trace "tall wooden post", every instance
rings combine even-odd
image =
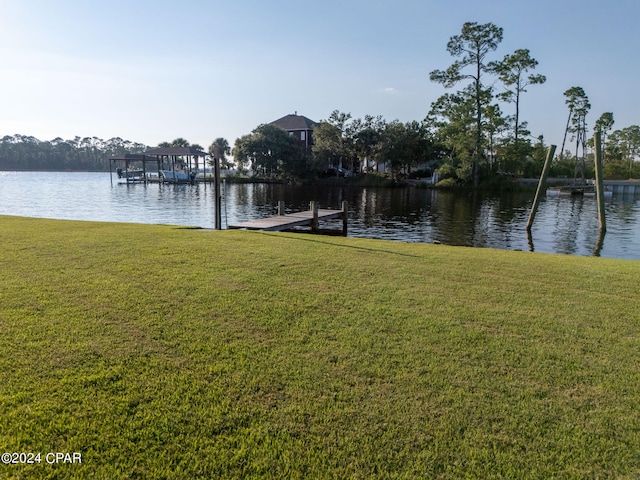
[[[342,232],[344,236],[347,236],[348,218],[348,206],[347,201],[343,201],[342,204],[342,213],[343,227]]]
[[[550,145],[545,162],[538,185],[534,200],[527,224],[526,229],[528,234],[530,234],[531,229],[536,213],[541,197],[544,192],[546,181],[548,175],[555,151],[556,147],[555,145]]]
[[[597,130],[594,134],[595,166],[596,186],[596,193],[598,209],[598,215],[600,231],[603,235],[606,231],[606,224],[604,198],[604,187],[602,167],[602,155],[601,132]]]
[[[312,213],[312,216],[311,229],[315,233],[318,229],[318,205],[315,201],[311,201],[310,204],[310,209]]]
[[[278,215],[280,216],[284,216],[285,214],[285,202],[281,200],[281,201],[278,202]]]
[[[219,160],[218,155],[215,155],[214,160],[214,185],[215,207],[215,230],[222,230],[221,221],[221,205],[220,182],[220,164]]]
[[[147,184],[147,180],[146,163],[146,157],[147,156],[143,155],[143,173],[144,183]]]

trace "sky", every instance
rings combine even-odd
[[[328,0],[305,2],[286,0],[112,0],[105,2],[82,0],[0,0],[0,136],[19,134],[46,140],[80,137],[120,138],[152,146],[181,137],[207,148],[217,137],[225,137],[230,144],[256,127],[295,112],[316,121],[327,119],[335,109],[358,118],[381,115],[385,120],[420,121],[426,117],[432,103],[443,94],[463,88],[464,83],[449,90],[429,80],[430,71],[447,68],[455,59],[445,50],[450,37],[459,34],[464,22],[492,23],[504,29],[504,38],[490,59],[499,60],[516,49],[527,48],[539,64],[534,72],[547,76],[546,84],[529,86],[520,103],[522,119],[527,121],[533,138],[544,134],[545,144],[561,145],[568,112],[563,93],[572,86],[583,87],[592,105],[587,121],[591,127],[603,112],[614,112],[615,129],[640,124],[640,27],[640,0]],[[503,113],[512,114],[511,106],[503,106]]]

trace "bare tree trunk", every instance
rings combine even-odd
[[[516,146],[517,146],[518,142],[519,132],[519,101],[520,91],[519,86],[516,90],[515,112],[515,125],[514,138]]]
[[[560,158],[562,158],[564,151],[565,144],[571,117],[572,113],[572,112],[571,108],[570,110],[567,122],[565,129],[563,141],[562,146],[560,152]]]
[[[480,92],[480,82],[481,68],[479,59],[477,64],[476,89],[476,107],[477,111],[476,126],[476,144],[473,167],[473,181],[474,187],[478,187],[479,183],[479,164],[481,152],[482,138],[482,116]],[[478,53],[478,58],[480,57]]]

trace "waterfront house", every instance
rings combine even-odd
[[[298,115],[296,111],[294,114],[290,114],[272,122],[270,124],[288,132],[290,136],[296,139],[300,146],[309,149],[313,143],[312,135],[314,126],[318,125],[318,123],[304,116]]]

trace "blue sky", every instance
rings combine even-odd
[[[216,137],[225,137],[231,143],[257,126],[296,111],[316,121],[327,118],[334,109],[357,116],[381,115],[387,120],[423,120],[435,100],[447,90],[429,80],[429,71],[447,68],[453,60],[445,49],[450,37],[459,33],[464,22],[493,23],[504,29],[504,39],[492,58],[497,60],[519,48],[527,48],[539,63],[536,72],[547,76],[547,84],[530,86],[521,103],[521,113],[534,137],[543,134],[547,143],[561,144],[567,113],[563,92],[574,85],[583,87],[591,102],[590,127],[603,112],[613,111],[616,129],[640,123],[640,53],[640,0],[535,0],[328,0],[311,2],[248,0],[113,0],[106,2],[71,0],[0,0],[0,136],[17,134],[32,135],[42,140],[94,136],[106,139],[116,136],[150,145],[180,137],[207,147]]]

